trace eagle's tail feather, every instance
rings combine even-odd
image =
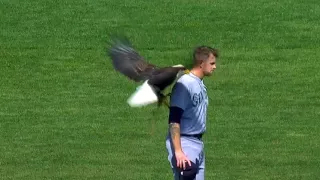
[[[140,107],[144,106],[157,102],[159,99],[153,88],[148,84],[148,80],[147,80],[139,87],[137,89],[130,97],[127,101],[130,106],[133,107]]]

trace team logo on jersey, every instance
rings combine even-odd
[[[209,103],[207,101],[207,99],[205,99],[205,95],[204,94],[206,93],[202,93],[200,92],[198,93],[194,93],[192,97],[192,100],[193,106],[197,106],[205,100],[207,102],[205,103]]]
[[[200,97],[198,93],[194,93],[196,94],[193,94],[192,98],[192,102],[194,106],[197,106],[200,102]]]
[[[192,102],[194,106],[195,106],[199,105],[202,101],[203,100],[203,96],[202,93],[194,93],[192,97]]]

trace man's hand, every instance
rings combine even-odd
[[[182,151],[177,151],[179,152],[175,152],[176,162],[177,160],[177,166],[178,168],[182,168],[184,171],[186,167],[186,163],[190,164],[188,165],[191,166],[191,162],[190,161]]]

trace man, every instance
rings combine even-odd
[[[206,46],[200,46],[195,49],[193,53],[193,66],[189,73],[181,76],[174,85],[172,90],[170,102],[169,125],[169,132],[166,141],[166,146],[168,153],[168,159],[172,168],[175,180],[204,180],[205,157],[203,147],[202,136],[206,129],[206,122],[208,99],[206,88],[203,82],[203,78],[211,75],[216,68],[216,58],[218,58],[218,53],[216,49]]]

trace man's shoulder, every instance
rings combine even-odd
[[[177,95],[185,92],[186,93],[190,93],[192,87],[193,81],[188,74],[185,74],[183,75],[178,78],[174,84],[173,89],[174,91],[172,92],[176,92],[178,93]]]
[[[187,85],[191,84],[195,82],[195,79],[193,78],[188,74],[185,74],[181,76],[177,81],[177,82],[182,84]]]

